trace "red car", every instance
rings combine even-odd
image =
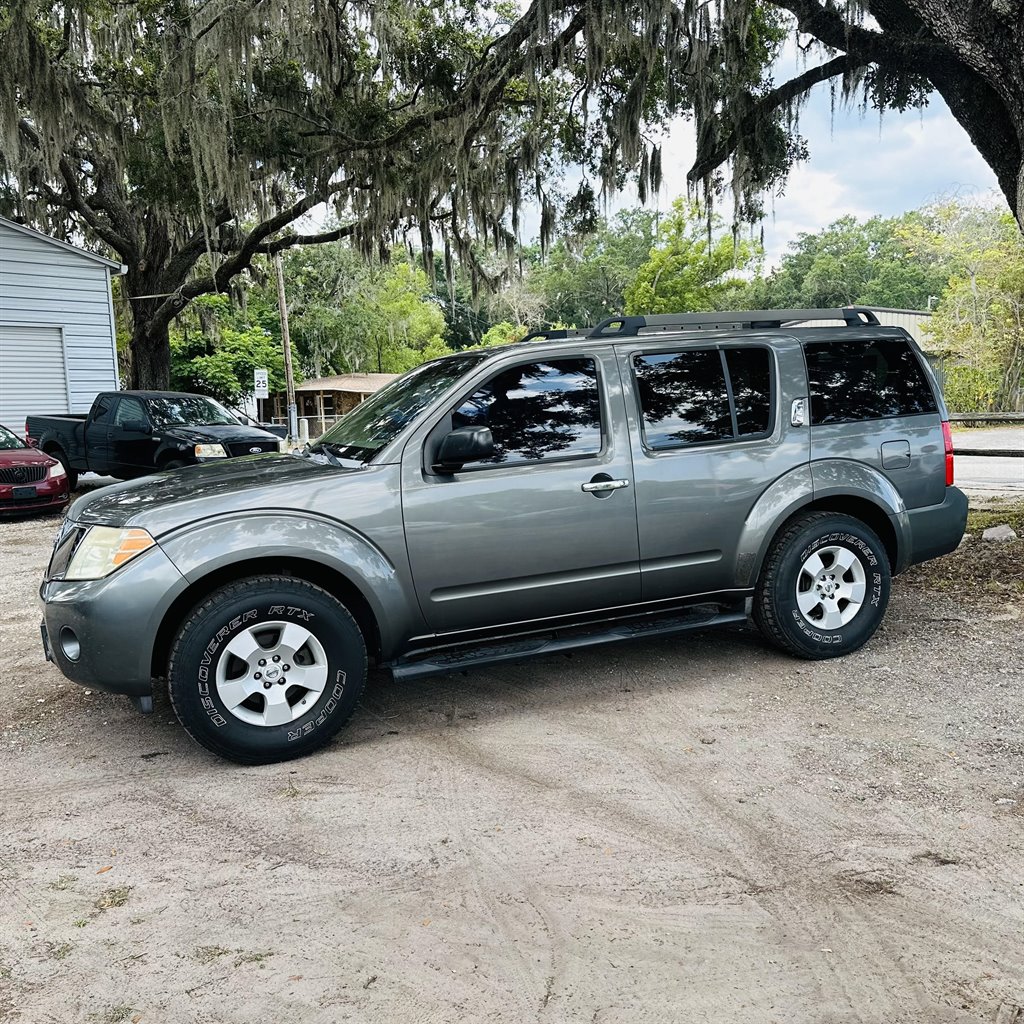
[[[69,502],[68,477],[61,463],[53,457],[27,445],[15,434],[0,424],[0,513],[37,511],[59,511]]]

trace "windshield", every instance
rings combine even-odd
[[[215,400],[204,396],[182,394],[173,396],[147,399],[149,411],[154,426],[161,428],[179,424],[190,425],[239,425],[237,419]]]
[[[317,440],[316,445],[329,446],[337,455],[365,463],[399,435],[429,404],[486,357],[483,353],[474,353],[425,363],[391,383],[345,415]]]
[[[22,449],[27,447],[18,436],[0,424],[0,450]]]

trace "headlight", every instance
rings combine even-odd
[[[196,458],[220,458],[227,457],[227,453],[223,445],[216,443],[200,444],[195,445],[194,452]]]
[[[56,479],[64,477],[66,474],[63,466],[61,463],[57,462],[49,468],[48,477],[51,479]]]
[[[64,576],[65,580],[89,580],[103,578],[156,543],[146,530],[138,528],[120,528],[95,526],[90,528],[78,547]]]

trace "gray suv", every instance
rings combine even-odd
[[[75,682],[132,696],[142,711],[151,711],[154,680],[166,678],[174,709],[190,735],[210,750],[241,763],[267,763],[307,754],[325,744],[351,715],[363,690],[369,657],[402,679],[608,642],[753,620],[772,644],[798,657],[820,659],[855,651],[875,633],[887,606],[892,578],[909,565],[952,551],[964,532],[968,501],[953,484],[952,445],[940,393],[916,344],[901,328],[883,327],[869,310],[851,308],[618,317],[587,331],[548,331],[511,346],[448,356],[420,365],[356,408],[301,454],[258,456],[164,473],[101,490],[74,502],[59,533],[41,590],[45,655]]]

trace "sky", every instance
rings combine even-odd
[[[875,109],[864,112],[837,105],[833,118],[828,85],[818,87],[801,111],[800,132],[807,141],[809,159],[792,170],[782,195],[768,200],[763,225],[767,264],[773,267],[799,232],[816,232],[844,214],[860,217],[897,215],[943,197],[987,197],[998,190],[995,177],[938,95],[932,95],[924,111],[886,112],[881,119]],[[684,120],[674,124],[663,146],[664,185],[658,201],[662,209],[686,190],[685,173],[692,164],[695,147],[692,125]],[[621,195],[612,204],[612,208],[635,204],[635,196]]]

